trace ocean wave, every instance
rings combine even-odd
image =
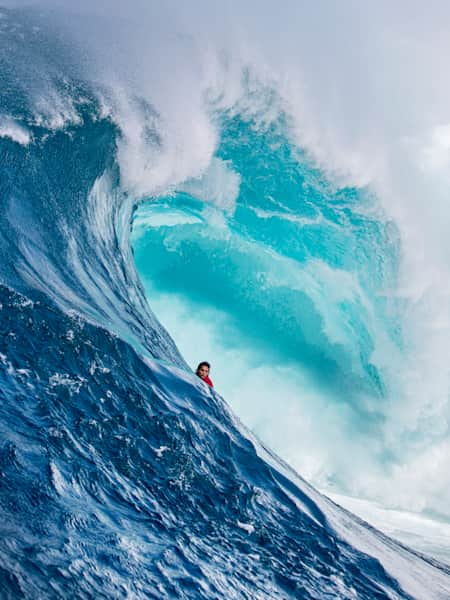
[[[69,18],[63,9],[48,13],[31,10],[1,10],[1,132],[0,290],[1,502],[0,578],[5,597],[166,597],[289,597],[446,598],[449,569],[397,544],[327,500],[265,448],[232,414],[222,398],[193,375],[175,343],[150,308],[152,284],[161,298],[161,270],[165,270],[169,291],[195,295],[196,306],[220,309],[229,316],[231,296],[242,319],[238,327],[264,349],[269,341],[285,362],[302,364],[310,386],[326,368],[329,401],[332,386],[341,394],[339,406],[360,417],[361,429],[368,414],[376,414],[376,428],[389,413],[384,351],[388,342],[400,351],[404,341],[398,331],[385,331],[390,306],[376,294],[398,274],[398,231],[367,189],[335,186],[294,140],[295,124],[285,95],[262,70],[220,52],[205,52],[190,34],[174,35],[172,21],[151,4],[154,39],[148,32],[148,12],[141,25],[112,12],[104,17],[83,7]],[[332,250],[338,243],[355,245],[352,257]],[[142,75],[151,56],[157,64],[146,79]],[[374,246],[384,250],[382,263],[371,256]],[[115,69],[105,69],[105,55],[116,58]],[[139,229],[145,244],[142,254],[134,237]],[[295,244],[297,228],[303,229],[302,244]],[[352,481],[348,468],[340,473],[342,480]],[[305,201],[299,211],[299,184]],[[323,402],[322,388],[311,391]],[[209,259],[208,277],[200,276]]]

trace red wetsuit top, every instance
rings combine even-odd
[[[202,380],[207,383],[210,387],[214,387],[212,382],[210,378],[208,377],[210,376],[205,376]]]

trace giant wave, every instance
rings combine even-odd
[[[239,72],[236,90],[218,77],[235,77],[237,66],[227,55],[209,55],[207,64],[193,37],[174,34],[156,5],[151,5],[150,18],[141,29],[135,19],[97,14],[1,9],[0,132],[1,181],[0,252],[1,401],[0,498],[3,514],[0,547],[0,583],[3,597],[279,597],[447,598],[450,585],[449,568],[394,542],[318,493],[243,427],[217,393],[209,391],[190,371],[177,346],[153,313],[153,293],[158,314],[177,312],[177,301],[221,338],[221,350],[250,372],[260,365],[258,376],[273,392],[264,396],[264,412],[288,434],[286,449],[277,433],[251,419],[260,410],[252,381],[241,381],[241,405],[234,403],[254,429],[318,484],[369,497],[387,464],[395,472],[401,456],[385,427],[396,365],[386,364],[386,354],[398,357],[407,344],[397,318],[408,301],[391,292],[401,277],[401,230],[366,185],[335,184],[293,140],[294,120],[279,88],[248,67]],[[144,57],[160,62],[145,81],[138,77],[148,36],[154,53]],[[355,449],[383,434],[384,443],[355,460]],[[326,436],[334,436],[335,458],[321,457]],[[104,71],[108,51],[115,57],[114,70]],[[315,401],[310,413],[298,401],[299,396]],[[287,429],[284,414],[305,430]],[[267,382],[268,365],[281,376]],[[441,504],[431,506],[442,517]],[[316,443],[307,430],[318,432]],[[299,453],[312,458],[301,463]]]

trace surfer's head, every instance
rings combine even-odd
[[[209,376],[210,367],[210,363],[204,361],[200,363],[199,364],[196,370],[196,375],[203,379]]]

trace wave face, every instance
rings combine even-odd
[[[372,194],[353,187],[332,188],[305,155],[296,151],[276,95],[245,71],[238,101],[220,94],[213,67],[231,68],[223,54],[199,70],[208,83],[208,112],[187,83],[200,74],[192,57],[199,51],[190,37],[161,37],[168,20],[153,5],[142,29],[121,15],[2,9],[0,13],[1,43],[0,94],[0,334],[0,502],[2,510],[0,549],[0,590],[4,598],[101,597],[266,598],[446,598],[450,583],[449,569],[390,540],[322,496],[243,428],[220,397],[191,373],[175,344],[151,310],[135,266],[130,237],[133,222],[134,254],[146,282],[195,300],[199,308],[213,304],[233,317],[233,330],[266,350],[268,339],[279,340],[270,354],[274,360],[303,370],[313,382],[326,371],[323,399],[334,390],[346,407],[363,422],[368,409],[358,408],[363,396],[368,404],[385,401],[388,382],[382,361],[373,361],[375,333],[400,348],[402,335],[386,325],[395,320],[399,308],[376,293],[398,276],[398,230],[375,209]],[[179,64],[177,89],[185,83],[182,105],[167,92],[174,89],[155,67],[149,83],[138,79],[144,41],[175,50],[154,56]],[[317,308],[330,293],[336,306],[334,315]],[[115,56],[115,74],[105,69],[105,57]],[[302,265],[302,274],[293,287],[293,265]],[[345,258],[340,248],[353,242],[355,251]],[[211,275],[198,278],[202,266]],[[155,28],[155,40],[148,32],[149,23]],[[146,197],[154,202],[136,207]],[[266,119],[275,106],[275,119]]]

